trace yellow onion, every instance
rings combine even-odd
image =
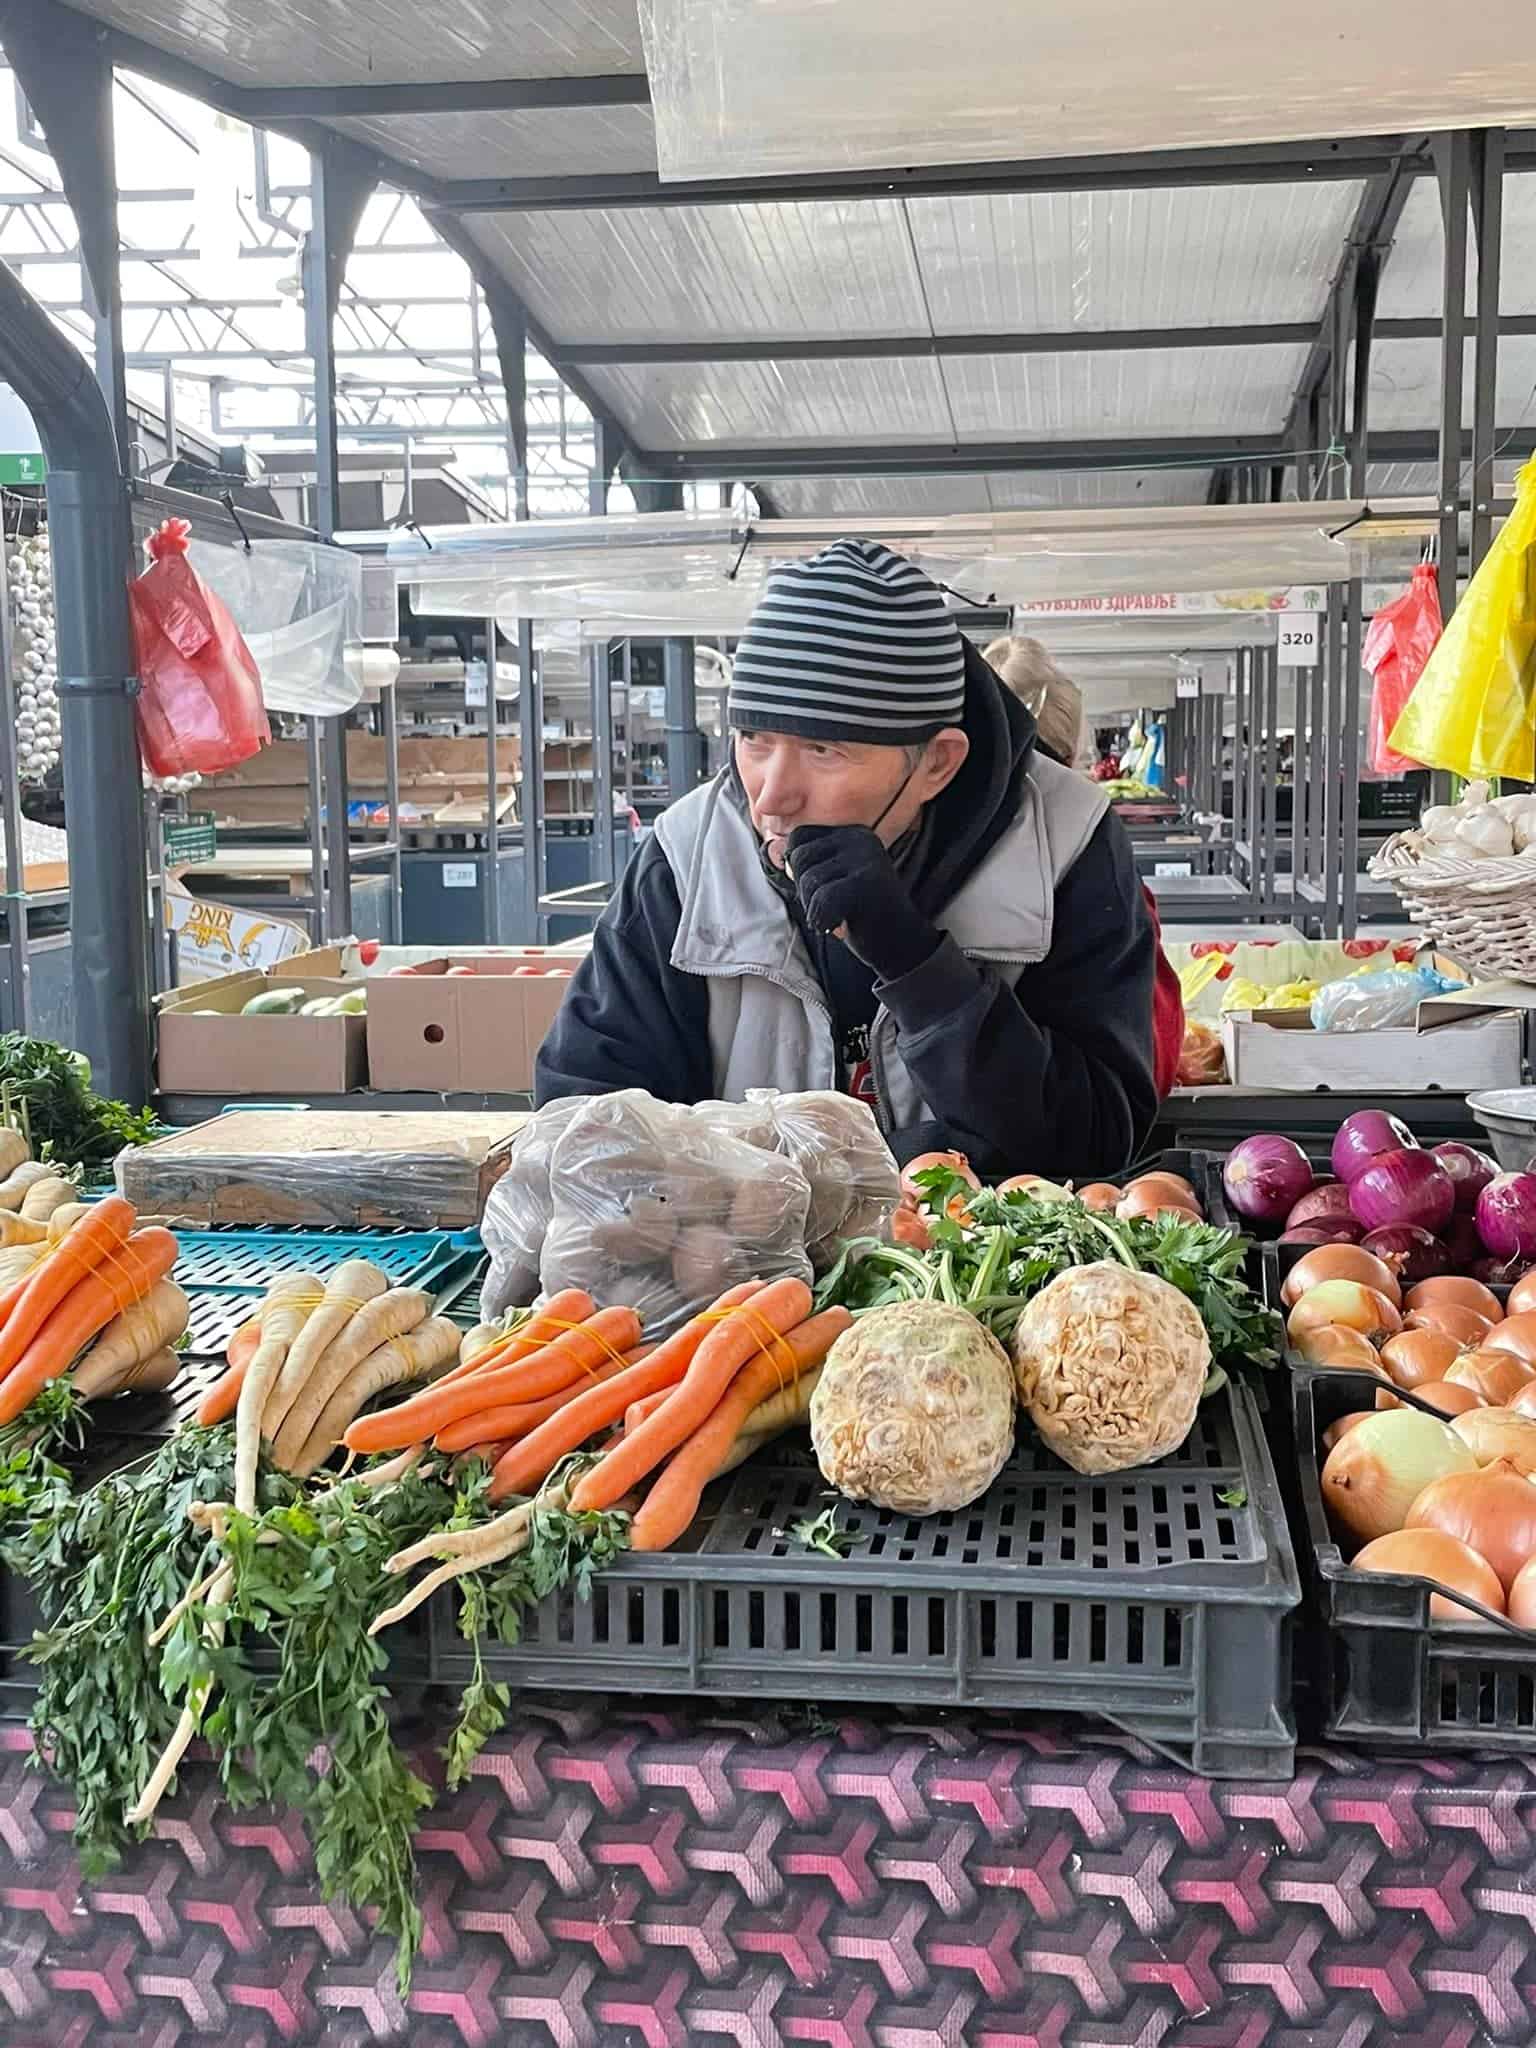
[[[1166,1187],[1143,1183],[1128,1187],[1117,1206],[1115,1213],[1120,1219],[1144,1219],[1171,1215],[1197,1222],[1203,1220],[1191,1201]]]
[[[1483,1341],[1489,1347],[1506,1351],[1536,1368],[1536,1312],[1528,1311],[1511,1315],[1495,1326]]]
[[[1403,1305],[1410,1312],[1421,1311],[1436,1303],[1449,1302],[1470,1309],[1481,1316],[1491,1325],[1502,1320],[1505,1312],[1498,1299],[1488,1287],[1473,1278],[1457,1275],[1437,1275],[1420,1282],[1410,1289]]]
[[[1512,1354],[1486,1347],[1465,1352],[1443,1375],[1449,1383],[1468,1386],[1479,1392],[1491,1406],[1508,1405],[1533,1378],[1531,1368]]]
[[[1105,1183],[1094,1183],[1077,1190],[1077,1199],[1088,1209],[1098,1211],[1113,1211],[1122,1198],[1122,1190],[1113,1184]]]
[[[1321,1474],[1322,1493],[1331,1519],[1349,1536],[1364,1543],[1402,1528],[1412,1504],[1432,1481],[1459,1471],[1476,1471],[1476,1460],[1468,1446],[1443,1421],[1404,1406],[1393,1411],[1375,1414],[1344,1437],[1328,1455]]]
[[[1396,1385],[1410,1391],[1416,1390],[1421,1384],[1440,1381],[1461,1354],[1462,1347],[1444,1333],[1429,1329],[1411,1329],[1392,1337],[1380,1347],[1382,1362]]]
[[[1498,1462],[1508,1465],[1526,1477],[1536,1476],[1536,1420],[1505,1407],[1487,1406],[1452,1418],[1453,1431],[1470,1447],[1480,1467]]]
[[[1465,1542],[1438,1530],[1420,1529],[1389,1533],[1368,1543],[1352,1560],[1352,1569],[1423,1579],[1463,1594],[1495,1613],[1504,1612],[1505,1592],[1493,1567]],[[1483,1627],[1482,1619],[1458,1602],[1436,1595],[1430,1601],[1430,1619]]]
[[[1464,1413],[1485,1408],[1483,1398],[1473,1389],[1441,1381],[1430,1381],[1416,1386],[1411,1390],[1415,1398],[1449,1420]],[[1405,1406],[1399,1396],[1383,1391],[1377,1395],[1377,1409]]]
[[[1380,1376],[1386,1376],[1381,1359],[1368,1338],[1355,1330],[1330,1324],[1323,1324],[1298,1332],[1291,1347],[1305,1363],[1317,1367],[1366,1370]]]
[[[1512,1466],[1496,1463],[1468,1473],[1450,1474],[1429,1484],[1411,1506],[1404,1526],[1408,1529],[1434,1529],[1459,1538],[1490,1564],[1507,1590],[1536,1550],[1536,1488]]]
[[[1453,1339],[1461,1348],[1474,1348],[1485,1342],[1492,1327],[1487,1318],[1473,1310],[1455,1302],[1435,1301],[1405,1317],[1405,1329],[1438,1331]]]
[[[1324,1430],[1322,1440],[1325,1450],[1329,1450],[1354,1428],[1370,1418],[1372,1411],[1367,1410],[1348,1413]],[[1390,1397],[1378,1396],[1378,1400]]]
[[[1339,1243],[1321,1245],[1306,1253],[1288,1273],[1282,1286],[1282,1304],[1289,1309],[1316,1285],[1339,1280],[1357,1282],[1379,1293],[1396,1308],[1401,1300],[1399,1282],[1385,1262],[1355,1244]]]
[[[1519,1572],[1509,1590],[1508,1601],[1508,1617],[1523,1629],[1536,1630],[1536,1568],[1536,1560],[1532,1560]]]
[[[1291,1309],[1286,1331],[1294,1344],[1304,1331],[1326,1324],[1353,1329],[1375,1342],[1396,1334],[1402,1327],[1401,1316],[1388,1298],[1357,1281],[1329,1280],[1311,1288]]]

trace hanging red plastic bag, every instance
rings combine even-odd
[[[1363,663],[1374,679],[1369,721],[1368,758],[1372,771],[1381,776],[1400,776],[1423,765],[1392,748],[1388,739],[1443,630],[1437,571],[1430,563],[1415,568],[1408,590],[1376,612],[1364,639]]]
[[[128,586],[141,691],[136,700],[139,743],[145,767],[156,777],[217,773],[240,764],[271,742],[259,670],[225,605],[204,583],[187,559],[190,524],[179,518],[166,520],[145,542],[150,566]]]

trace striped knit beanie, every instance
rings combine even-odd
[[[937,587],[913,564],[877,542],[844,538],[807,560],[787,565],[773,575],[738,645],[728,703],[731,728],[770,731],[805,738],[894,745],[916,744],[963,720],[965,686],[962,636]]]

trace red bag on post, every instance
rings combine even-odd
[[[1361,659],[1374,678],[1369,724],[1368,755],[1371,768],[1380,776],[1399,776],[1423,765],[1395,751],[1387,742],[1443,629],[1436,567],[1423,562],[1414,570],[1408,591],[1375,613],[1365,637]]]
[[[128,588],[141,690],[136,700],[139,746],[145,766],[156,777],[217,773],[240,764],[270,742],[270,730],[263,702],[259,670],[225,605],[203,582],[187,559],[190,523],[178,518],[166,520],[145,543],[150,565]]]

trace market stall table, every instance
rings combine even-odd
[[[1530,2041],[1536,2026],[1536,1918],[1530,1902],[1536,1781],[1530,1762],[1303,1753],[1290,1785],[1209,1784],[1125,1740],[988,1718],[686,1707],[587,1698],[522,1703],[464,1786],[425,1814],[418,1848],[425,1938],[407,2002],[396,1991],[393,1945],[320,1893],[298,1816],[266,1809],[231,1812],[200,1768],[116,1874],[78,1894],[67,1791],[30,1767],[25,1729],[0,1727],[0,2033],[9,2048],[125,2048],[406,2041],[414,2048],[677,2048],[719,2040],[759,2048],[805,2042],[847,2048],[1458,2048]]]

